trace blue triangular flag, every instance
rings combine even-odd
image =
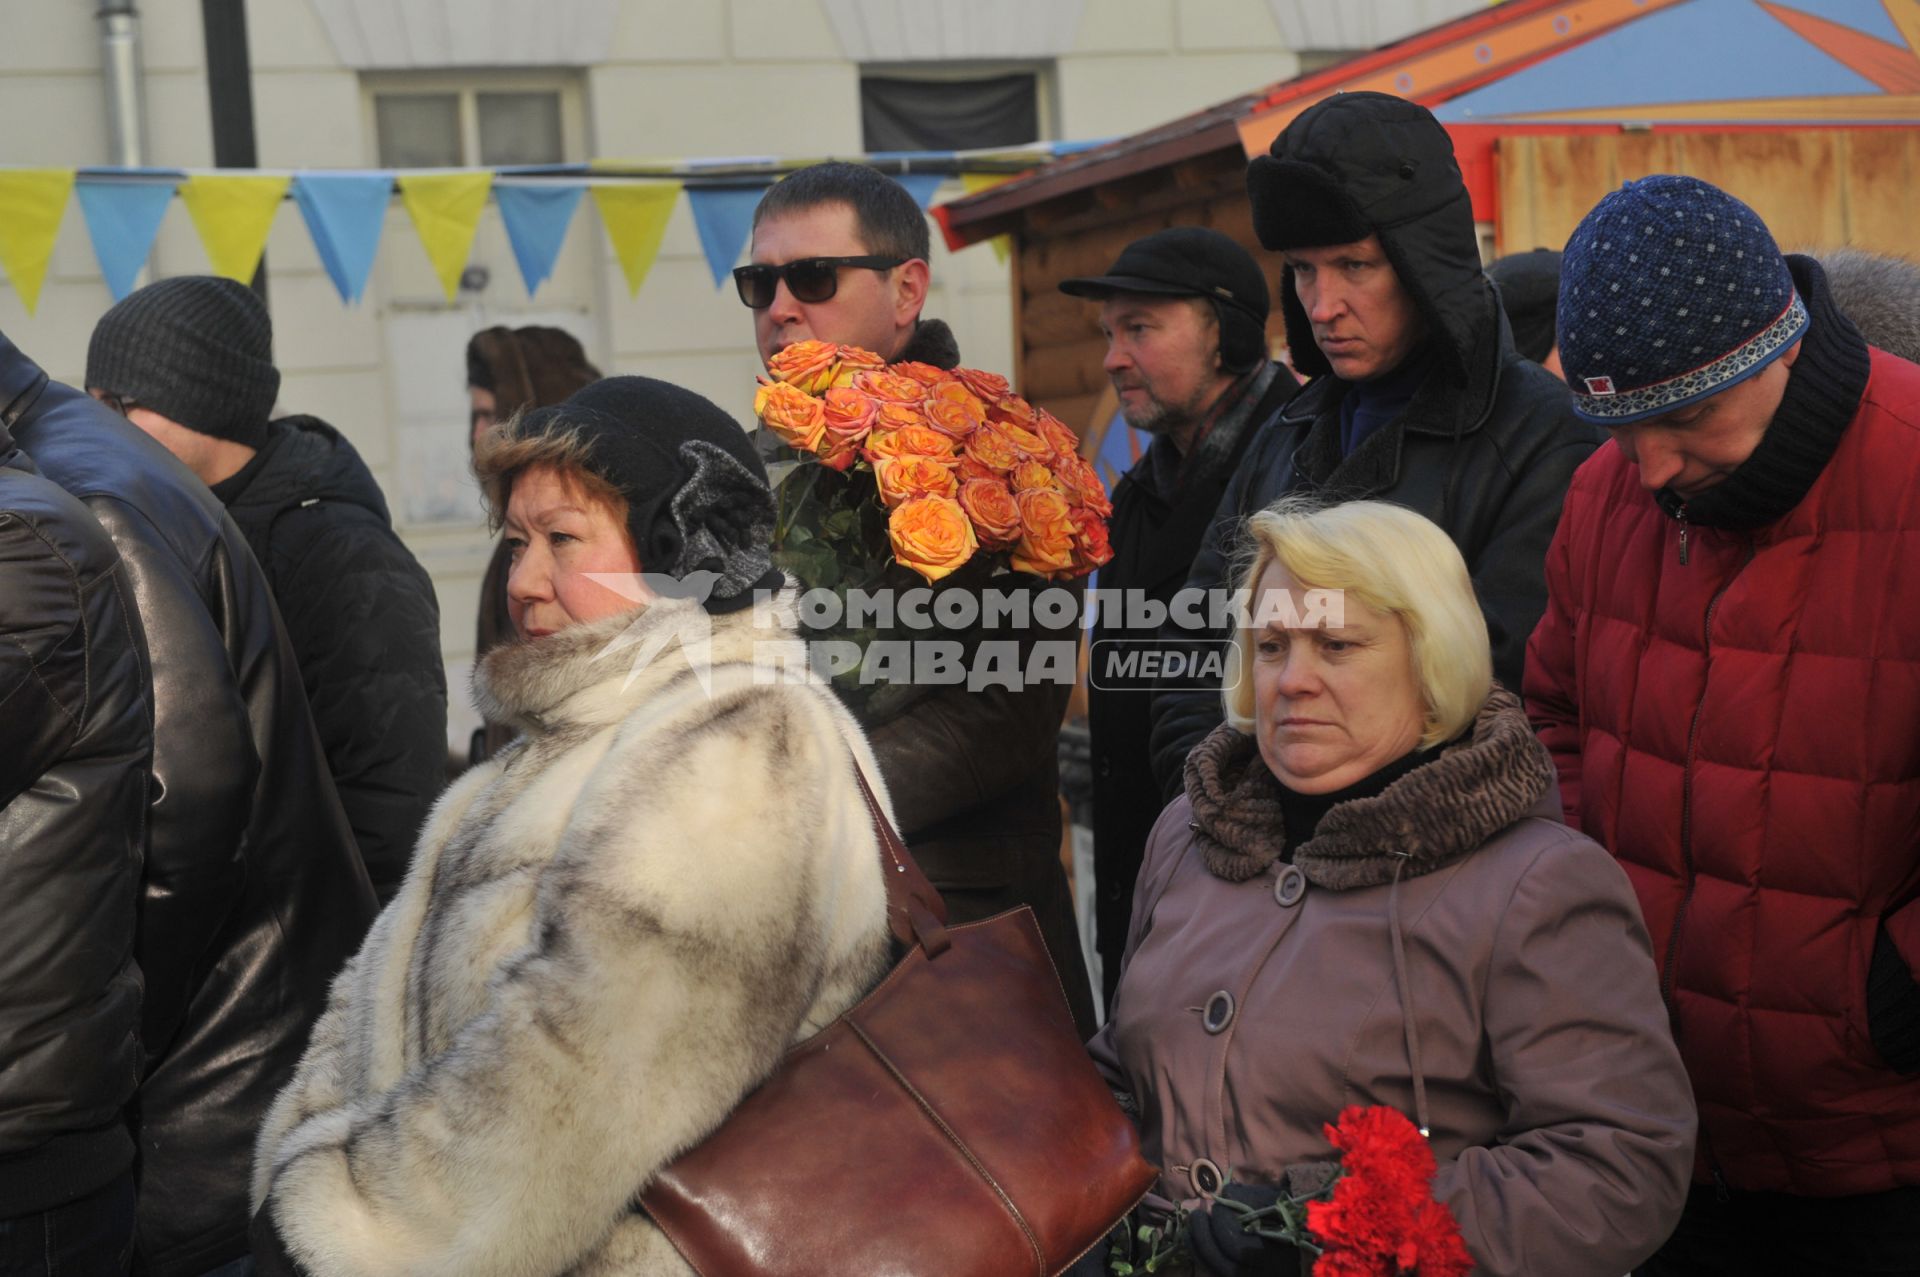
[[[494,195],[529,297],[551,274],[571,220],[586,188],[585,184],[516,184],[495,182]]]
[[[750,233],[753,213],[768,185],[757,184],[750,186],[687,186],[687,194],[701,244],[716,286],[724,284]]]
[[[350,304],[359,300],[372,267],[393,190],[393,175],[389,172],[296,173],[291,191],[302,213],[321,261],[341,298]]]
[[[131,293],[178,184],[178,176],[167,176],[151,181],[102,181],[81,175],[74,186],[104,280],[116,302]]]
[[[948,179],[943,174],[914,173],[896,175],[895,180],[909,192],[923,211],[927,208],[940,185]]]

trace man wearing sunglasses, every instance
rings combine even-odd
[[[1018,691],[996,684],[971,692],[963,685],[936,686],[888,715],[851,703],[871,741],[903,836],[921,867],[942,894],[953,923],[989,917],[1025,903],[1033,908],[1083,1037],[1095,1029],[1092,996],[1059,850],[1058,733],[1071,687],[1044,682]],[[734,272],[741,300],[753,310],[757,347],[764,362],[792,343],[813,339],[868,348],[892,362],[919,361],[949,370],[960,363],[960,351],[946,323],[920,317],[929,287],[929,235],[924,212],[902,186],[867,166],[830,162],[803,168],[770,188],[755,213],[750,264]],[[1033,642],[1062,637],[1059,630],[1001,628],[964,636],[939,629],[915,637],[1019,640],[1023,669]],[[994,582],[1002,591],[1038,584],[1031,578],[1006,577]],[[792,472],[781,486],[808,482],[808,468]]]
[[[959,350],[945,322],[920,318],[930,283],[930,240],[925,215],[902,186],[867,166],[830,161],[799,170],[769,189],[756,210],[751,241],[751,263],[734,271],[738,294],[754,315],[756,342],[763,363],[794,342],[815,339],[868,348],[892,362],[918,361],[949,369],[959,363]]]

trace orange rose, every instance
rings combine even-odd
[[[850,388],[856,378],[864,372],[881,370],[885,367],[885,362],[876,353],[857,347],[841,345],[838,349],[839,356],[830,385],[837,388]]]
[[[1078,455],[1079,440],[1072,430],[1051,413],[1039,409],[1037,413],[1037,424],[1036,431],[1053,450],[1056,457],[1061,458]]]
[[[894,402],[876,401],[876,419],[874,429],[883,432],[892,431],[908,427],[925,427],[927,422],[919,406]]]
[[[888,370],[898,375],[910,377],[927,387],[931,388],[951,380],[951,373],[927,363],[914,361],[905,361],[891,365]]]
[[[1000,477],[967,479],[960,487],[959,502],[972,522],[980,543],[987,550],[1009,549],[1019,538],[1021,527],[1019,510],[1012,493]]]
[[[832,385],[837,374],[842,349],[833,343],[809,339],[785,347],[768,361],[768,373],[775,381],[791,385],[809,394],[820,394]]]
[[[1007,396],[1010,392],[1010,382],[1003,376],[977,369],[957,368],[952,373],[952,377],[981,399],[991,404]]]
[[[1107,524],[1104,519],[1083,508],[1071,508],[1069,514],[1075,529],[1074,574],[1081,575],[1103,566],[1113,558],[1113,550],[1109,541]]]
[[[958,501],[949,497],[929,496],[906,501],[894,509],[889,518],[889,536],[895,560],[918,573],[929,582],[940,580],[967,562],[979,547],[972,523]]]
[[[1084,458],[1074,455],[1058,460],[1055,470],[1061,486],[1073,504],[1084,507],[1104,519],[1112,514],[1113,508],[1103,483],[1093,465]]]
[[[1003,419],[993,423],[993,427],[1007,439],[1021,459],[1039,461],[1043,463],[1052,462],[1054,454],[1052,450],[1041,436],[1018,424]]]
[[[967,440],[966,456],[987,469],[1004,474],[1011,471],[1023,458],[998,425],[988,424],[977,428]]]
[[[878,401],[906,404],[917,404],[926,397],[928,387],[913,378],[889,371],[863,371],[854,378],[853,387]]]
[[[951,466],[957,465],[954,440],[924,425],[909,426],[894,430],[883,430],[877,422],[874,433],[869,436],[862,454],[870,463],[910,456],[926,457]]]
[[[957,480],[964,486],[967,482],[977,479],[989,479],[1005,484],[1008,478],[1007,472],[996,470],[984,464],[968,453],[960,457],[956,471]]]
[[[988,413],[990,419],[1000,422],[1010,423],[1032,432],[1038,432],[1039,414],[1027,401],[1016,396],[1007,395],[993,402]]]
[[[977,400],[963,393],[961,397],[945,396],[936,394],[926,399],[922,406],[926,422],[934,428],[958,440],[967,440],[984,421],[984,415]]]
[[[1020,512],[1021,534],[1012,556],[1011,566],[1016,570],[1044,577],[1064,577],[1071,574],[1076,544],[1076,531],[1065,496],[1051,489],[1036,489],[1016,493],[1014,499]]]
[[[877,461],[874,465],[875,477],[881,501],[891,510],[909,500],[929,496],[956,497],[958,492],[958,484],[952,467],[934,458],[922,456],[906,456]]]
[[[790,446],[805,452],[817,452],[820,448],[824,432],[823,403],[791,383],[762,383],[755,397],[755,413],[766,427]]]
[[[848,469],[859,456],[860,446],[873,430],[876,418],[876,404],[872,399],[855,389],[835,387],[827,391],[822,400],[824,434],[820,449],[820,462],[830,468],[841,471]]]
[[[1053,471],[1038,461],[1023,461],[1013,468],[1010,478],[1012,489],[1015,493],[1032,490],[1060,490],[1060,486]]]

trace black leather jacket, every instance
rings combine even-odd
[[[31,359],[0,337],[0,416],[45,476],[85,503],[113,541],[127,569],[146,634],[155,702],[149,848],[137,949],[147,986],[142,1035],[148,1069],[138,1095],[140,1261],[149,1274],[198,1274],[247,1253],[248,1181],[254,1132],[268,1105],[290,1076],[334,974],[356,950],[375,912],[373,895],[321,754],[296,665],[264,579],[241,535],[207,487],[141,431],[78,390],[51,381]]]
[[[135,1153],[125,1113],[139,1080],[140,977],[134,959],[135,914],[144,841],[152,724],[138,614],[117,552],[83,505],[35,472],[0,425],[0,1218],[35,1213],[94,1192],[127,1170]]]

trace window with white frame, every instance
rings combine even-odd
[[[371,130],[378,164],[384,168],[488,167],[555,164],[582,158],[584,131],[577,89],[571,78],[542,74],[479,73],[429,73],[364,76]]]

